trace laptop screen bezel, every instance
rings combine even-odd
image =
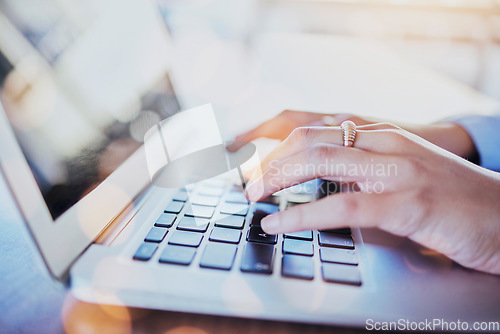
[[[63,279],[71,264],[98,236],[114,218],[134,200],[140,192],[152,182],[149,175],[143,145],[134,153],[94,190],[69,209],[54,221],[46,205],[43,196],[11,127],[3,108],[0,106],[0,164],[3,173],[19,208],[50,272],[57,279]]]

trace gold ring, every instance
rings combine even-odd
[[[354,122],[350,121],[344,121],[341,125],[343,140],[343,145],[346,147],[353,147],[356,136],[356,125]]]

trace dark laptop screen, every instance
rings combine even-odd
[[[145,133],[151,125],[177,112],[180,108],[167,73],[169,53],[166,33],[155,9],[147,1],[109,1],[1,0],[0,6],[1,15],[7,19],[1,30],[10,32],[7,42],[0,45],[0,51],[10,63],[2,88],[1,101],[54,220],[98,185],[141,145]]]

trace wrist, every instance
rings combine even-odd
[[[474,162],[478,162],[478,153],[475,144],[470,135],[463,127],[458,124],[451,122],[439,122],[424,126],[420,126],[408,130],[420,136],[430,142],[438,146],[459,156]]]
[[[478,153],[474,142],[472,138],[465,128],[460,125],[456,123],[450,122],[442,122],[434,124],[438,128],[438,132],[443,132],[442,134],[438,134],[440,143],[442,143],[442,147],[447,150],[457,155],[474,162],[478,162],[479,160]]]

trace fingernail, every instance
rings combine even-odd
[[[276,233],[279,227],[280,223],[278,215],[274,214],[264,217],[261,221],[261,226],[263,230],[267,233],[272,233],[272,234]]]

